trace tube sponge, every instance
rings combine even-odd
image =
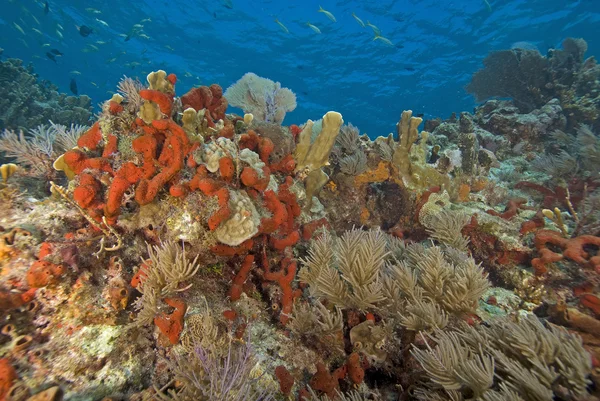
[[[313,123],[310,119],[300,134],[298,146],[295,153],[297,165],[296,172],[307,168],[311,171],[319,169],[328,164],[328,160],[332,149],[343,123],[343,119],[341,113],[330,111],[323,116],[322,123],[322,130],[314,142],[310,144]]]

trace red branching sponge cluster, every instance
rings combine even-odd
[[[297,268],[297,263],[289,258],[282,259],[280,269],[277,271],[272,271],[265,256],[263,259],[264,278],[268,281],[276,282],[279,286],[281,290],[281,305],[280,322],[285,325],[289,319],[292,311],[294,299],[300,296],[303,292],[299,289],[293,289],[292,284],[296,274]]]
[[[236,301],[240,298],[243,291],[243,286],[246,281],[253,266],[255,257],[252,255],[247,255],[244,260],[238,273],[236,274],[229,292],[229,296],[232,301]]]
[[[62,265],[58,265],[45,260],[44,259],[52,253],[52,246],[48,243],[43,243],[38,254],[38,260],[33,263],[29,269],[26,276],[26,281],[30,288],[39,288],[44,287],[54,282],[54,281],[65,273],[65,267]]]
[[[365,367],[358,353],[352,353],[348,358],[346,363],[330,373],[327,369],[324,364],[320,362],[316,364],[317,371],[310,380],[309,384],[312,389],[326,395],[331,399],[335,399],[339,386],[339,381],[349,378],[352,383],[357,385],[363,382],[365,373],[364,371]],[[299,393],[299,399],[301,401],[310,399],[308,389],[302,389]]]
[[[214,123],[220,119],[225,119],[225,112],[228,106],[228,102],[223,96],[223,90],[218,84],[212,84],[210,87],[204,86],[193,88],[180,98],[184,109],[190,107],[198,111],[206,108],[206,116],[209,127],[214,127]]]
[[[499,213],[491,209],[487,211],[488,214],[499,217],[503,219],[508,220],[517,215],[518,210],[523,208],[523,206],[527,201],[527,199],[521,198],[515,198],[509,200],[505,209],[504,213]]]
[[[536,233],[534,241],[535,246],[540,256],[535,258],[531,262],[536,274],[540,275],[546,273],[548,264],[560,261],[565,258],[573,261],[585,268],[591,268],[600,274],[600,254],[591,255],[586,251],[585,247],[595,247],[597,251],[600,247],[600,237],[589,235],[584,235],[574,238],[564,238],[558,232],[547,230],[541,230]],[[548,247],[549,244],[562,249],[562,254],[555,252]]]
[[[275,375],[279,383],[281,393],[287,396],[290,395],[295,379],[283,365],[278,365],[275,370]]]
[[[166,314],[164,313],[154,318],[154,322],[161,332],[163,334],[168,338],[171,344],[177,344],[184,326],[184,318],[187,307],[185,303],[182,300],[174,298],[165,298],[164,302],[176,309],[170,314]]]

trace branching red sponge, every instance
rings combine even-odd
[[[127,189],[132,185],[136,184],[142,178],[142,170],[136,166],[131,162],[126,162],[118,170],[108,190],[107,199],[104,211],[105,216],[109,219],[109,221],[113,220],[119,213],[123,197]],[[111,222],[114,224],[115,220]]]
[[[229,292],[229,296],[232,301],[236,301],[240,298],[243,291],[243,286],[249,275],[249,274],[253,267],[254,261],[254,255],[247,255],[242,263],[240,271],[236,274]]]
[[[271,190],[264,192],[264,206],[271,212],[272,216],[269,218],[262,218],[261,224],[260,231],[266,234],[270,234],[274,232],[283,224],[287,221],[288,216],[287,211],[285,205],[280,202],[276,194]]]
[[[78,138],[77,143],[78,148],[86,148],[90,150],[95,150],[102,139],[102,132],[100,131],[99,122],[96,122],[91,128]]]
[[[532,260],[532,265],[537,274],[544,274],[547,270],[546,266],[550,263],[558,262],[566,258],[575,262],[585,268],[591,268],[596,270],[596,272],[600,272],[600,255],[590,256],[585,249],[587,246],[600,247],[600,237],[589,235],[584,235],[574,238],[564,238],[558,232],[547,230],[541,230],[536,233],[534,241],[535,246],[539,253],[539,257]],[[548,247],[548,243],[563,250],[562,254],[553,251]]]
[[[279,271],[275,272],[271,271],[268,261],[264,265],[264,278],[269,281],[273,281],[277,283],[281,289],[281,305],[280,322],[285,325],[289,319],[292,311],[293,303],[294,299],[301,295],[301,291],[292,289],[292,283],[295,277],[297,268],[296,262],[288,258],[284,258],[281,262],[281,267]]]
[[[255,242],[251,239],[249,239],[237,246],[231,246],[223,244],[218,244],[211,248],[211,250],[215,255],[231,257],[231,256],[240,255],[249,252],[252,248]]]
[[[139,92],[140,97],[148,101],[152,101],[158,105],[162,113],[170,117],[171,116],[172,106],[173,101],[172,97],[164,93],[157,90],[148,89],[144,89]]]
[[[88,209],[97,199],[98,194],[101,190],[101,184],[90,174],[86,173],[82,173],[79,177],[79,185],[75,189],[73,195],[74,199],[82,209]]]
[[[164,300],[167,304],[176,309],[170,314],[166,314],[164,313],[154,318],[154,322],[161,332],[163,334],[168,338],[171,344],[178,344],[179,338],[184,326],[184,318],[187,307],[184,301],[174,298],[165,298]]]
[[[183,145],[177,136],[171,134],[165,142],[161,155],[166,152],[169,156],[162,160],[169,163],[162,171],[149,180],[145,179],[141,180],[136,190],[135,199],[141,206],[152,202],[160,190],[169,181],[174,178],[177,173],[183,168],[184,160]]]

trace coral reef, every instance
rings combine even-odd
[[[0,108],[0,129],[29,130],[43,124],[47,124],[50,120],[57,124],[68,125],[75,124],[86,125],[92,117],[92,108],[91,99],[87,96],[69,96],[57,92],[57,87],[46,81],[39,81],[31,66],[26,68],[22,65],[22,61],[17,59],[10,59],[0,62]]]
[[[584,83],[597,76],[593,60],[583,61],[584,42],[569,39],[548,58],[526,49],[493,54],[469,88],[479,96],[513,97],[512,101],[490,99],[472,112],[424,122],[410,111],[403,111],[394,134],[371,139],[333,110],[320,119],[287,127],[281,125],[286,112],[295,108],[295,96],[279,84],[249,73],[225,92],[217,85],[196,87],[179,97],[178,77],[161,70],[148,74],[145,84],[125,77],[89,128],[53,121],[27,131],[5,130],[0,138],[0,153],[15,160],[1,165],[0,270],[0,398],[13,399],[122,400],[392,400],[556,400],[595,399],[599,396],[600,324],[600,185],[598,128],[590,118],[599,111]],[[517,69],[513,76],[530,83],[524,87],[492,77],[506,69]],[[243,108],[245,116],[225,113],[228,104]]]

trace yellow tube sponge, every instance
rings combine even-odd
[[[17,165],[12,163],[8,163],[6,164],[2,164],[0,167],[0,174],[2,178],[2,183],[6,183],[9,177],[13,175],[17,170]]]
[[[344,121],[341,114],[333,111],[329,111],[323,116],[322,123],[322,130],[314,142],[309,145],[312,128],[312,120],[308,122],[303,130],[300,134],[299,143],[296,152],[297,171],[306,169],[313,171],[327,165],[331,151]]]
[[[157,90],[164,93],[174,93],[174,86],[167,78],[167,73],[163,70],[157,70],[159,71],[149,73],[147,77],[147,81],[148,81],[150,89]]]

